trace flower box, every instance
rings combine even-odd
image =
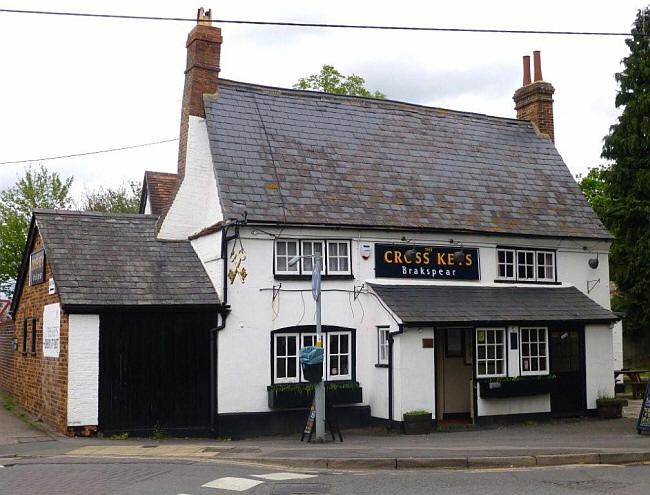
[[[408,435],[427,434],[432,432],[432,413],[422,412],[416,412],[412,413],[405,413],[403,416],[403,425],[404,433]]]
[[[481,398],[485,399],[496,398],[502,398],[539,395],[554,392],[556,385],[556,378],[553,376],[538,377],[502,380],[483,380],[479,382]]]
[[[314,396],[314,386],[311,384],[282,384],[282,385],[267,386],[268,396],[268,408],[273,409],[308,408],[312,404]],[[334,405],[359,403],[362,402],[362,388],[355,382],[345,382],[343,383],[330,383],[326,384],[326,400]]]
[[[628,405],[627,399],[622,399],[616,398],[610,397],[612,398],[599,398],[596,402],[597,406],[598,416],[603,419],[622,418],[622,408]]]

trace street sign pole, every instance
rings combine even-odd
[[[317,341],[316,346],[321,348],[323,347],[321,327],[321,256],[315,253],[314,258],[314,265],[312,275],[312,292],[316,302],[316,319]],[[325,384],[323,379],[315,385],[316,428],[316,441],[323,442],[325,435],[325,424],[326,420],[325,413]],[[323,367],[326,365],[323,362]]]

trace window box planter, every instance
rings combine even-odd
[[[623,406],[627,406],[629,402],[625,399],[621,399],[613,397],[608,397],[604,398],[599,398],[596,402],[597,406],[598,416],[603,419],[622,418],[622,410]]]
[[[404,433],[408,435],[427,434],[432,432],[432,414],[425,411],[414,411],[412,412],[408,412],[403,415],[403,425]]]
[[[267,387],[268,395],[268,408],[273,409],[307,408],[312,404],[314,396],[314,384],[277,384]],[[346,404],[362,403],[362,388],[355,382],[345,382],[341,383],[326,383],[326,400],[335,405]]]
[[[554,391],[556,384],[556,377],[552,375],[539,377],[526,377],[515,379],[487,379],[479,382],[481,398],[485,399],[496,398],[502,398],[537,395],[550,393]]]

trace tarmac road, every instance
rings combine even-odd
[[[68,495],[120,494],[195,495],[203,494],[222,495],[241,493],[255,495],[270,494],[389,494],[484,495],[488,494],[519,495],[523,493],[546,494],[606,494],[647,495],[650,484],[650,465],[610,466],[570,466],[539,468],[482,470],[381,470],[345,472],[330,470],[306,471],[269,469],[264,467],[203,461],[75,458],[67,456],[38,459],[20,459],[8,462],[0,470],[0,494],[15,495],[29,494]]]

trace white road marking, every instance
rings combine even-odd
[[[253,480],[244,478],[230,477],[224,477],[212,481],[201,486],[203,487],[236,491],[244,491],[263,483],[263,481]]]
[[[258,475],[251,475],[257,478],[276,481],[282,481],[296,479],[304,479],[316,477],[318,475],[303,474],[299,473],[277,472],[278,473],[273,473]]]

